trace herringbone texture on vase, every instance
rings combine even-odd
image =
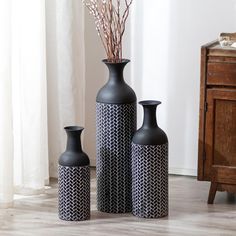
[[[96,109],[97,143],[97,206],[99,211],[110,213],[120,213],[131,212],[132,208],[131,185],[131,143],[132,137],[136,129],[136,103],[130,104],[109,104],[97,103]]]
[[[168,144],[158,145],[140,145],[132,143],[132,198],[133,206],[132,211],[135,216],[146,218],[156,218],[163,217],[168,215]]]
[[[75,167],[68,167],[59,165],[59,180],[58,178],[59,184],[59,218],[63,220],[72,221],[79,221],[86,220],[90,218],[90,170],[89,166]]]

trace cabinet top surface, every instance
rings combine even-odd
[[[207,55],[210,56],[219,56],[232,57],[236,57],[236,48],[228,47],[221,47],[221,46],[218,40],[216,40],[214,41],[209,43],[202,46],[203,49],[207,50]]]
[[[223,50],[227,50],[236,51],[236,48],[230,47],[222,47],[218,42],[218,44],[211,46],[210,49],[216,49]]]

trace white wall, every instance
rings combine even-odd
[[[131,42],[132,76],[132,86],[136,91],[139,100],[146,99],[156,99],[162,101],[162,105],[158,109],[158,122],[161,128],[166,131],[169,138],[170,147],[169,150],[169,161],[170,173],[192,175],[196,175],[197,171],[198,135],[198,131],[200,72],[200,46],[217,38],[220,32],[236,32],[236,0],[230,0],[226,1],[220,0],[145,0],[136,0],[133,5]],[[139,125],[142,119],[142,112],[139,107]]]
[[[146,99],[157,99],[162,101],[162,105],[158,109],[158,123],[168,134],[170,145],[170,173],[195,175],[197,167],[198,112],[199,107],[200,61],[200,46],[214,39],[223,31],[236,31],[236,0],[153,0],[134,0],[132,7],[131,24],[127,26],[124,48],[124,57],[131,58],[131,63],[126,67],[125,78],[135,90],[139,100]],[[93,20],[86,10],[85,15],[85,50],[86,64],[85,76],[86,80],[85,97],[85,114],[84,149],[90,156],[91,164],[95,166],[95,102],[97,90],[107,81],[107,70],[101,61],[105,57],[103,49],[95,30]],[[57,160],[62,148],[52,147],[59,151],[50,158],[51,176],[56,176]],[[48,32],[49,46],[56,45],[56,41],[53,41],[55,32]],[[138,120],[140,125],[142,118],[142,111],[139,105]],[[48,58],[49,63],[56,63],[54,59]],[[55,137],[60,137],[54,133],[58,128],[51,133]],[[58,146],[64,147],[64,141],[62,146],[58,139]],[[50,9],[54,10],[53,5]],[[51,14],[50,10],[47,14]]]

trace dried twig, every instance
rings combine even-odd
[[[101,40],[104,48],[106,52],[108,61],[113,62],[120,62],[122,59],[122,41],[125,29],[126,22],[129,14],[129,10],[133,0],[123,0],[124,9],[122,14],[122,0],[82,0],[84,4],[88,9],[91,15],[94,17],[96,29]]]

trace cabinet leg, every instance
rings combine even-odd
[[[215,197],[217,189],[217,186],[218,184],[214,182],[211,182],[211,184],[209,192],[208,200],[208,204],[213,204]]]

